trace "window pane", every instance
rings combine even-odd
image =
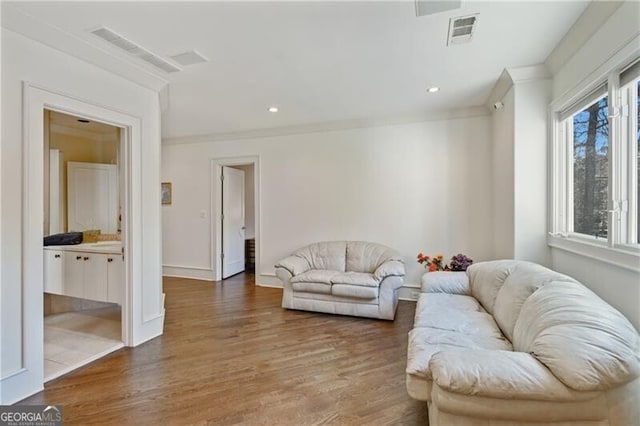
[[[608,228],[607,220],[608,166],[608,132],[609,128],[607,116],[608,98],[604,97],[573,116],[574,152],[573,160],[574,182],[573,190],[574,210],[574,224],[573,231],[579,233],[606,239]]]

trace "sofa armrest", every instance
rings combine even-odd
[[[283,268],[290,272],[292,276],[298,275],[303,273],[309,270],[310,266],[308,262],[303,258],[295,256],[289,256],[279,261],[275,266],[277,268]]]
[[[490,350],[478,349],[472,350],[459,348],[443,350],[434,354],[429,362],[429,367],[434,381],[440,388],[451,393],[514,400],[571,401],[590,399],[596,396],[598,392],[581,392],[570,389],[551,373],[549,369],[532,355],[527,353],[498,350]]]
[[[381,280],[389,276],[405,276],[405,270],[404,265],[401,261],[395,260],[390,260],[383,263],[375,270],[373,274],[376,279]]]
[[[468,275],[464,272],[458,271],[449,272],[440,271],[436,272],[430,272],[423,275],[422,280],[421,291],[424,293],[443,293],[465,295],[469,295],[471,294]]]

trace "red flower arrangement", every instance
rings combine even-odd
[[[421,264],[425,264],[425,268],[430,272],[441,271],[445,270],[445,265],[443,265],[443,255],[437,255],[432,258],[421,253],[417,254],[417,261]]]
[[[458,254],[452,257],[450,263],[446,265],[443,265],[443,255],[437,255],[432,258],[421,253],[417,254],[417,263],[424,264],[426,269],[430,272],[439,271],[465,271],[473,262],[473,260],[463,254]]]

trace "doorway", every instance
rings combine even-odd
[[[44,113],[43,174],[44,254],[44,330],[43,334],[44,380],[46,382],[80,367],[124,346],[123,339],[123,306],[125,290],[125,260],[122,237],[123,220],[122,211],[126,209],[126,191],[123,168],[126,145],[122,128],[83,117],[45,108]],[[63,240],[73,232],[77,232],[77,240],[70,244]]]
[[[255,273],[259,257],[259,170],[258,157],[241,157],[239,158],[217,159],[212,160],[212,206],[213,252],[214,277],[216,281],[223,280],[239,273]]]
[[[15,339],[20,342],[12,353],[17,359],[18,370],[1,382],[6,389],[13,389],[5,399],[16,401],[15,397],[41,389],[44,382],[43,356],[44,256],[43,244],[44,220],[44,111],[48,109],[119,127],[123,148],[120,153],[123,192],[126,201],[123,205],[121,234],[124,259],[125,281],[122,298],[121,318],[122,322],[121,337],[124,344],[132,347],[162,333],[164,319],[163,298],[162,292],[149,281],[150,286],[142,287],[143,279],[147,276],[160,278],[156,268],[143,268],[143,250],[151,245],[147,238],[143,238],[142,189],[146,187],[140,168],[144,151],[141,118],[121,111],[23,81],[23,144],[22,159],[21,204],[22,225],[20,231],[22,260],[19,267],[21,291],[18,298],[13,318],[22,322],[16,328],[19,332]],[[148,198],[158,201],[158,207],[149,209],[154,218],[152,223],[158,223],[160,194]]]

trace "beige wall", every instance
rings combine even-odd
[[[63,172],[63,181],[67,183],[67,164],[69,161],[76,162],[99,163],[110,164],[117,164],[119,145],[119,129],[114,127],[113,135],[102,135],[97,133],[92,136],[89,132],[85,135],[74,135],[66,133],[60,133],[51,128],[49,134],[49,149],[59,149],[63,154],[64,167]],[[68,231],[67,212],[67,192],[65,189],[63,196],[62,214],[64,218],[64,230]]]
[[[101,139],[99,134],[92,138],[90,137],[57,133],[52,130],[50,133],[50,149],[58,149],[64,153],[65,165],[67,161],[98,163],[116,164],[117,162],[119,143],[116,133],[118,129],[114,127],[114,136],[106,140]]]

